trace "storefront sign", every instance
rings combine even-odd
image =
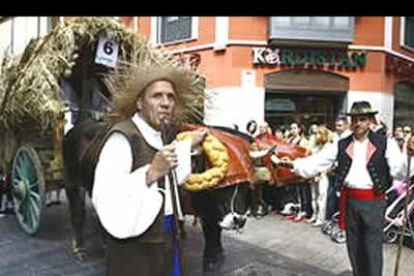
[[[414,63],[404,59],[393,56],[388,54],[386,57],[386,71],[389,72],[394,73],[396,76],[401,77],[407,77],[414,78]]]
[[[365,67],[367,52],[331,50],[319,50],[297,49],[282,49],[278,48],[274,49],[268,48],[252,48],[253,60],[253,65],[260,65],[283,66],[323,67],[326,66],[332,67],[347,68],[354,69],[358,67]]]

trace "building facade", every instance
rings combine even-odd
[[[25,48],[31,39],[43,36],[50,32],[53,27],[58,24],[59,18],[57,17],[36,17],[0,17],[0,59],[7,55],[18,55],[22,54]]]
[[[205,104],[204,120],[206,124],[232,126],[236,123],[241,130],[245,130],[246,123],[251,120],[261,121],[265,119],[273,126],[286,125],[296,120],[306,125],[313,123],[323,123],[332,124],[336,116],[347,112],[354,101],[369,100],[375,109],[379,111],[377,119],[386,123],[388,127],[405,124],[412,125],[414,105],[414,17],[204,17],[173,16],[169,17],[116,17],[115,19],[145,36],[156,46],[164,47],[176,54],[196,60],[200,71],[206,77],[206,92],[210,98]]]
[[[205,123],[216,125],[229,125],[237,124],[243,131],[247,122],[252,119],[259,121],[266,119],[273,125],[284,125],[297,120],[307,125],[314,123],[326,123],[331,124],[337,115],[348,111],[354,101],[369,100],[375,109],[379,111],[377,119],[386,123],[388,127],[401,124],[412,124],[414,101],[414,17],[137,17],[119,17],[122,22],[146,36],[156,45],[162,45],[175,53],[199,57],[199,70],[205,75],[207,89],[211,100],[205,104]]]

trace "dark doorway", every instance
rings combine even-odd
[[[271,126],[273,128],[280,126],[288,126],[293,122],[297,122],[301,123],[307,127],[313,124],[327,124],[332,129],[335,118],[343,111],[344,99],[344,93],[325,93],[293,92],[295,91],[288,92],[266,91],[265,102],[265,119]]]

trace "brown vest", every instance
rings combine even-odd
[[[157,150],[151,147],[146,141],[134,123],[130,120],[126,120],[116,124],[107,134],[104,140],[106,140],[111,134],[115,132],[119,132],[123,134],[128,140],[132,148],[133,162],[131,172],[135,170],[140,167],[147,165],[151,162]],[[155,221],[148,230],[138,237],[132,239],[137,239],[141,242],[150,243],[158,243],[165,242],[164,219],[164,203]],[[163,183],[159,183],[160,188],[164,186]]]
[[[173,235],[169,232],[165,232],[164,209],[164,203],[154,223],[141,236],[125,239],[118,239],[111,236],[108,241],[108,245],[106,271],[106,276],[165,276],[170,275],[173,263],[172,260],[172,245]],[[151,162],[157,150],[153,148],[147,143],[137,127],[130,119],[116,124],[109,132],[104,140],[106,140],[113,132],[121,132],[128,140],[132,148],[133,158],[133,164],[131,170],[132,171]],[[159,183],[160,187],[164,183]],[[116,182],[114,186],[116,189]],[[136,183],[141,185],[143,183]]]

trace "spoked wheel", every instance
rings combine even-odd
[[[398,238],[398,234],[399,234],[396,227],[391,227],[391,228],[386,231],[385,230],[384,236],[384,240],[389,243],[394,243],[396,242]]]
[[[14,204],[14,208],[18,222],[25,233],[31,235],[35,234],[39,227],[40,223],[42,205],[44,201],[45,191],[45,186],[42,167],[38,155],[32,147],[28,146],[22,146],[17,152],[14,158],[12,172],[12,187]]]

